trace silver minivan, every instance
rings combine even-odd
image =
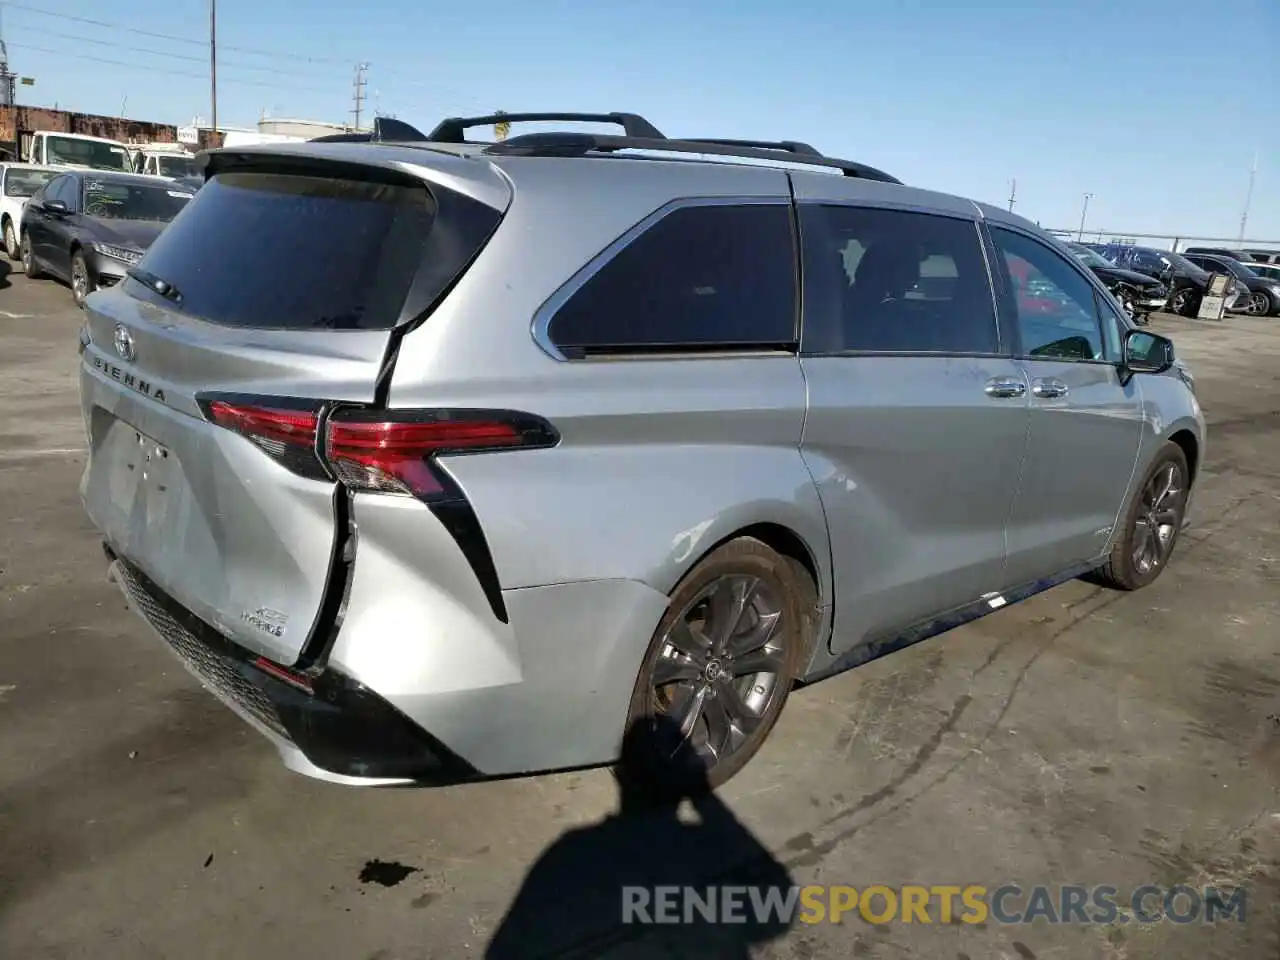
[[[723,784],[761,747],[794,685],[834,673],[898,638],[935,634],[1081,574],[1128,591],[1151,583],[1169,563],[1204,453],[1205,429],[1191,378],[1164,337],[1132,327],[1117,302],[1061,243],[1022,218],[988,205],[903,184],[889,174],[797,144],[666,138],[642,117],[552,114],[451,119],[426,136],[398,123],[393,135],[227,149],[203,154],[207,182],[119,286],[91,296],[81,337],[83,414],[91,447],[81,492],[127,600],[211,691],[273,743],[291,769],[345,784],[449,783],[615,763],[625,736],[643,746],[645,784],[660,794]],[[538,133],[473,143],[465,132],[494,122],[616,121],[622,134]]]

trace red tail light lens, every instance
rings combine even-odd
[[[397,411],[339,408],[326,419],[318,402],[313,406],[292,406],[290,401],[206,397],[199,401],[209,421],[243,436],[277,462],[303,477],[320,480],[337,479],[351,490],[403,494],[425,499],[449,499],[459,496],[449,478],[434,464],[435,457],[447,454],[556,446],[559,437],[547,422],[528,414],[499,410],[425,411]],[[324,421],[322,451],[320,447],[321,421]]]
[[[470,415],[462,419],[349,419],[336,417],[328,424],[325,457],[340,480],[352,489],[406,494],[430,499],[448,492],[448,480],[436,471],[431,459],[439,454],[540,446],[554,442],[549,431],[518,416]]]
[[[282,465],[304,476],[317,479],[326,478],[326,473],[316,454],[318,422],[318,411],[233,403],[217,399],[207,405],[207,415],[211,421],[245,437]]]

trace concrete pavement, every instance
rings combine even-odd
[[[63,285],[0,277],[0,957],[306,957],[382,960],[484,956],[514,902],[515,945],[499,937],[490,956],[756,957],[1011,958],[1275,958],[1280,952],[1280,322],[1156,322],[1193,364],[1213,431],[1191,521],[1171,567],[1151,589],[1126,596],[1075,582],[795,694],[767,747],[698,819],[612,818],[619,797],[611,775],[595,772],[437,790],[367,791],[319,784],[285,772],[270,748],[202,690],[131,616],[104,577],[105,561],[77,500],[83,445],[74,380],[78,315]],[[619,928],[616,877],[695,883],[786,876],[798,884],[977,884],[1249,885],[1247,920],[1213,925],[871,924],[852,913],[840,926]]]

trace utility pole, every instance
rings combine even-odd
[[[1249,176],[1248,185],[1244,206],[1240,222],[1240,226],[1238,242],[1243,244],[1245,237],[1248,216],[1250,209],[1257,169],[1258,159],[1258,154],[1256,150]]]
[[[1009,211],[1012,212],[1015,204],[1016,192],[1016,177],[1011,180],[1011,190],[1008,202],[1009,206],[1008,207]]]
[[[210,0],[210,36],[209,40],[210,54],[211,106],[212,122],[212,128],[211,145],[216,147],[217,143],[216,137],[218,129],[217,116],[217,81],[216,58],[216,0]]]
[[[1082,241],[1089,202],[1095,195],[1091,193],[1084,193],[1083,205],[1078,234],[1078,241]]]
[[[354,130],[358,132],[361,128],[360,123],[363,103],[365,99],[365,95],[367,63],[356,64],[353,91],[354,113]]]

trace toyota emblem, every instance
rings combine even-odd
[[[127,361],[133,360],[136,354],[134,340],[128,329],[122,324],[117,324],[114,329],[113,339],[115,350],[122,360]]]

